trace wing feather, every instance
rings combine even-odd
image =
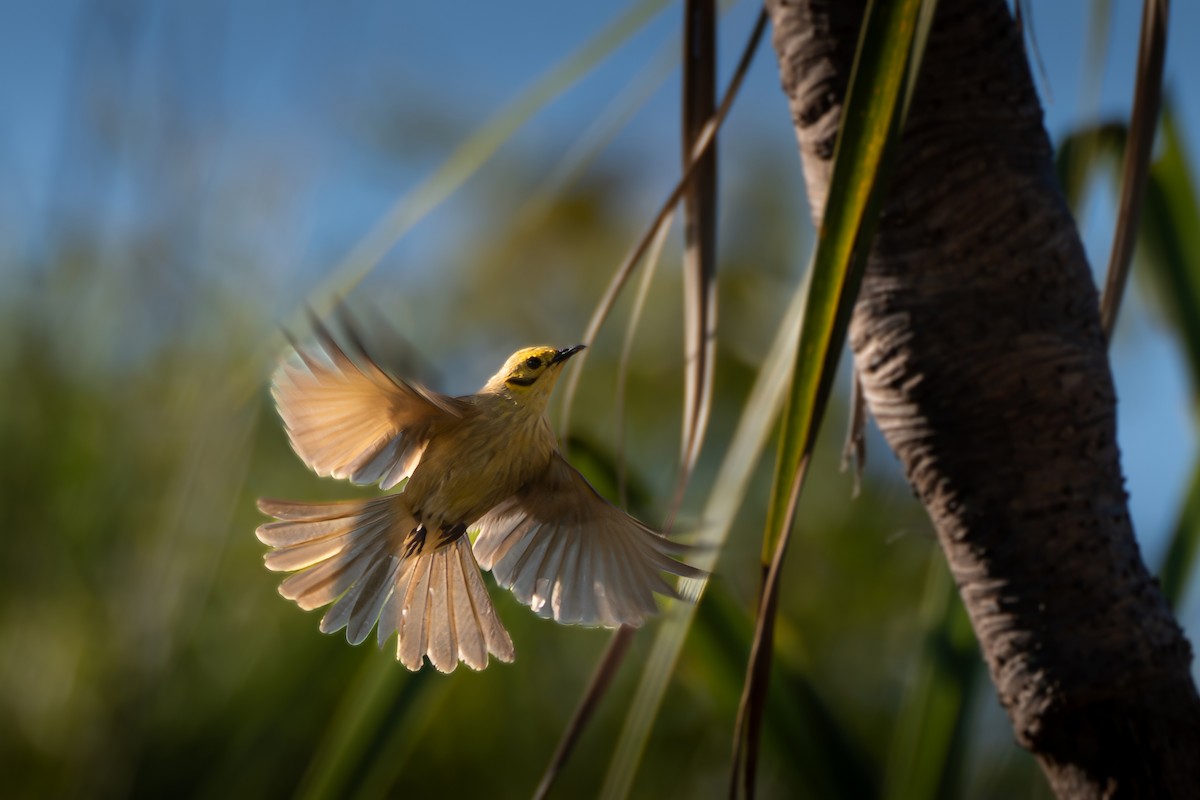
[[[581,586],[599,572],[594,568],[584,571],[584,562],[589,560],[587,551],[580,547],[564,547],[564,554],[558,570],[561,579],[556,581],[554,573],[543,573],[551,595],[551,605],[556,618],[568,623],[573,624],[587,618],[596,618],[594,597],[595,593],[591,591],[571,591],[566,587]]]
[[[473,552],[466,537],[462,537],[455,544],[459,559],[462,576],[466,584],[473,615],[476,619],[488,651],[502,661],[511,662],[515,656],[514,648],[510,637],[500,620],[490,599]],[[486,664],[486,653],[482,665],[475,668],[482,669]],[[468,661],[469,666],[475,666]]]
[[[313,319],[317,346],[308,348],[292,343],[292,356],[285,358],[273,376],[272,394],[294,450],[317,475],[348,479],[359,484],[380,483],[386,490],[412,474],[431,436],[458,420],[470,407],[463,401],[443,395],[394,376],[382,369],[359,345],[348,354],[319,321]]]
[[[475,543],[475,555],[483,569],[491,569],[500,585],[511,589],[517,598],[538,613],[564,623],[607,626],[638,625],[658,610],[653,594],[677,595],[660,573],[697,578],[706,573],[669,556],[687,552],[687,547],[669,541],[602,498],[575,469],[556,453],[543,475],[487,514],[478,524],[480,532]]]
[[[516,594],[520,601],[529,605],[539,616],[558,619],[558,613],[551,602],[555,587],[560,582],[556,579],[562,572],[562,564],[568,548],[567,538],[559,528],[546,531],[545,538],[548,544],[536,567],[527,570],[532,580],[532,592],[520,592]]]

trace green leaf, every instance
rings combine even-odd
[[[1161,155],[1152,166],[1146,200],[1146,208],[1141,239],[1147,272],[1158,290],[1158,297],[1178,331],[1192,374],[1193,394],[1200,392],[1200,231],[1195,224],[1200,215],[1194,172],[1188,162],[1174,113],[1168,105],[1163,118]],[[1174,529],[1160,571],[1162,589],[1169,603],[1178,609],[1200,551],[1200,459],[1198,455],[1186,501]]]
[[[1197,199],[1196,175],[1188,161],[1174,111],[1168,106],[1163,117],[1161,144],[1161,154],[1151,168],[1141,240],[1146,270],[1158,290],[1157,295],[1168,316],[1177,326],[1191,368],[1194,391],[1200,391],[1200,226],[1200,203]]]
[[[811,273],[808,297],[791,392],[786,403],[779,462],[764,542],[764,564],[768,564],[783,530],[791,497],[791,487],[803,459],[810,453],[830,391],[883,195],[877,188],[886,182],[887,161],[899,138],[901,102],[907,90],[905,82],[919,12],[935,3],[906,0],[896,3],[879,3],[871,6],[843,115],[828,194]]]
[[[792,386],[785,408],[777,467],[763,543],[763,561],[766,572],[758,621],[736,726],[732,795],[740,789],[753,796],[758,737],[768,680],[779,573],[807,468],[828,398],[886,186],[889,169],[912,93],[936,2],[916,0],[870,4],[868,8],[842,117],[831,179],[814,259]]]
[[[1159,571],[1162,592],[1172,608],[1178,609],[1194,569],[1197,556],[1200,551],[1200,458],[1194,466],[1185,502],[1168,544],[1168,548]]]
[[[1058,180],[1063,189],[1066,201],[1077,217],[1081,216],[1081,205],[1085,198],[1085,191],[1093,175],[1101,169],[1112,170],[1118,162],[1124,150],[1127,134],[1125,125],[1121,123],[1109,123],[1074,132],[1063,139],[1057,149],[1055,163]]]

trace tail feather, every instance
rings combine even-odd
[[[423,655],[427,650],[427,628],[430,597],[429,582],[433,559],[428,557],[424,559],[418,558],[410,583],[407,587],[400,613],[401,617],[397,647],[397,657],[405,666],[414,671],[420,668]]]
[[[388,596],[401,560],[393,555],[375,561],[363,578],[337,600],[321,620],[320,629],[323,633],[335,632],[345,626],[348,642],[358,645],[367,638],[379,618],[381,609]]]
[[[403,535],[394,535],[390,528],[394,525],[386,508],[381,511],[366,511],[338,520],[325,520],[308,523],[298,522],[273,523],[280,528],[267,530],[271,525],[261,526],[259,539],[277,548],[264,557],[266,566],[273,571],[292,571],[301,570],[340,554],[343,561],[353,558],[364,549],[373,545],[384,550],[395,549]]]
[[[260,511],[280,520],[291,520],[312,521],[341,519],[348,514],[357,513],[364,505],[363,501],[344,501],[324,503],[305,503],[266,498],[261,498],[257,504]],[[269,523],[267,527],[276,527],[279,523]],[[367,501],[367,506],[376,501]],[[380,498],[382,502],[388,498]]]
[[[433,559],[431,564],[428,599],[426,648],[430,661],[440,670],[447,671],[454,668],[458,661],[457,639],[453,626],[452,599],[449,592],[448,569],[450,565],[449,553],[445,557]]]
[[[449,596],[453,610],[452,618],[459,643],[459,656],[464,662],[476,669],[482,668],[478,664],[487,662],[489,630],[494,641],[499,644],[506,642],[508,650],[511,654],[511,641],[507,641],[507,633],[499,626],[489,602],[484,610],[491,613],[490,619],[481,618],[471,585],[471,577],[477,584],[481,594],[486,598],[486,592],[479,578],[478,569],[464,570],[464,557],[469,555],[472,562],[474,556],[459,550],[457,563],[448,561]]]
[[[328,537],[296,545],[281,547],[265,555],[264,561],[267,568],[272,571],[289,572],[305,569],[328,559],[344,551],[353,541],[352,537],[348,534]]]
[[[360,579],[372,565],[381,559],[387,558],[388,543],[385,537],[366,534],[345,549],[334,552],[330,557],[303,570],[292,574],[280,584],[279,590],[281,595],[296,602],[303,610],[312,610],[333,602],[348,592],[355,595],[361,590]]]
[[[495,612],[466,537],[405,559],[402,545],[417,524],[399,494],[373,500],[323,504],[309,504],[262,500],[258,506],[281,521],[264,524],[256,531],[260,540],[276,548],[264,557],[269,570],[294,572],[280,584],[280,593],[306,610],[330,605],[319,626],[326,634],[345,628],[348,642],[359,645],[376,628],[380,646],[397,632],[397,657],[408,669],[419,670],[426,656],[439,671],[451,672],[461,660],[476,671],[487,666],[489,653],[506,662],[514,659],[512,641]]]
[[[405,606],[405,597],[419,559],[411,558],[400,561],[396,579],[390,593],[386,596],[381,609],[377,627],[377,641],[380,648],[385,644],[392,634],[399,630],[403,619],[403,610]]]

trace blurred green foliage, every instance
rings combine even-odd
[[[89,274],[123,302],[98,306],[70,338],[47,323],[68,316],[72,296],[29,292],[4,315],[6,401],[0,423],[2,522],[8,544],[1,587],[0,766],[8,796],[384,796],[395,793],[456,796],[485,788],[500,798],[530,794],[609,634],[540,621],[501,591],[494,596],[517,645],[517,661],[478,672],[409,674],[386,653],[317,633],[316,620],[275,595],[278,578],[262,568],[254,498],[264,495],[313,499],[355,496],[370,491],[313,477],[290,452],[264,387],[277,335],[253,300],[202,292],[189,312],[130,357],[102,322],[159,301],[154,287],[105,266],[103,253],[79,252],[72,263],[95,262]],[[764,796],[873,794],[881,786],[896,713],[921,646],[920,594],[938,554],[922,513],[897,479],[868,472],[864,497],[850,501],[851,480],[834,472],[836,441],[823,448],[788,571],[762,773]],[[459,368],[453,355],[497,335],[518,341],[573,337],[613,255],[602,243],[628,241],[631,233],[618,214],[623,178],[615,174],[572,191],[536,230],[466,242],[470,271],[427,303],[480,309],[457,340],[419,342],[427,358],[446,374]],[[748,648],[770,458],[767,454],[678,667],[635,787],[636,796],[718,796],[725,786],[730,728]],[[677,444],[680,375],[675,290],[669,273],[655,287],[643,345],[633,363],[626,426],[634,511],[661,520]],[[690,508],[716,487],[706,485],[754,372],[757,343],[769,339],[784,276],[756,269],[766,242],[777,242],[773,261],[787,260],[777,234],[751,226],[730,242],[721,298],[728,321],[720,351],[715,421]],[[580,395],[575,461],[613,497],[613,370],[620,338],[616,329],[596,347]],[[602,779],[648,637],[642,637],[561,782],[562,796],[588,795]],[[500,314],[484,299],[505,292],[518,272],[527,281],[523,299],[554,307],[545,317]],[[54,261],[35,266],[48,284],[75,266]],[[467,357],[476,374],[454,378],[480,384],[495,366]],[[567,251],[584,255],[578,273],[561,271]],[[78,351],[109,353],[81,364]],[[405,318],[389,320],[403,334]]]

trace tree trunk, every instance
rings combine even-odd
[[[1141,559],[1128,514],[1115,432],[1115,395],[1099,321],[1098,298],[1077,232],[1054,176],[1052,153],[1018,31],[1003,0],[941,0],[851,328],[851,344],[870,410],[931,517],[1018,742],[1035,753],[1056,793],[1064,797],[1200,797],[1200,702],[1190,676],[1191,650]],[[863,11],[863,0],[770,2],[774,43],[797,134],[811,203],[818,218],[826,196],[836,133]]]

